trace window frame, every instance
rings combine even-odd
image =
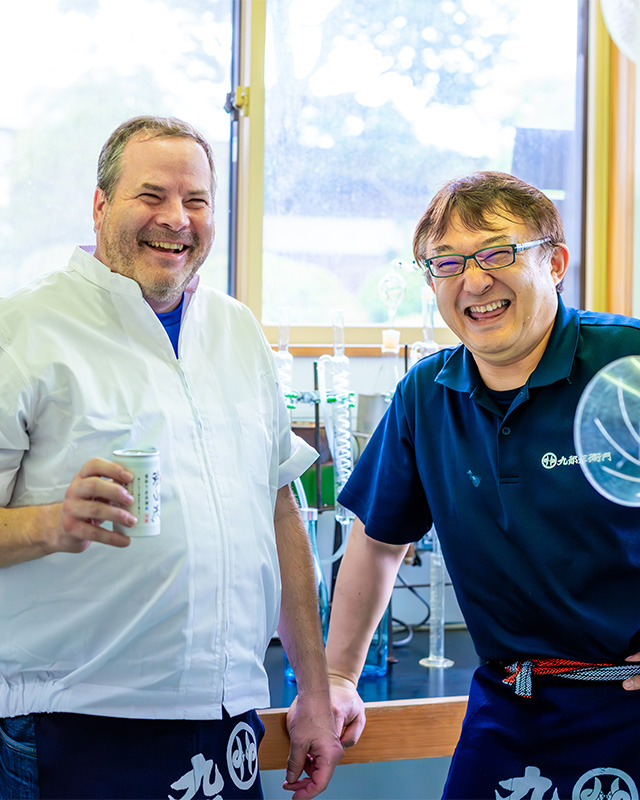
[[[586,244],[585,306],[591,310],[633,315],[634,197],[634,171],[631,167],[635,162],[635,107],[636,73],[635,65],[621,53],[608,34],[598,1],[590,0],[587,149]]]

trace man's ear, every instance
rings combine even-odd
[[[106,196],[103,190],[97,187],[94,195],[93,210],[94,230],[99,232],[104,215],[107,202]]]
[[[554,245],[554,249],[551,255],[550,261],[550,265],[552,277],[556,286],[562,281],[566,273],[569,263],[569,251],[566,245],[562,243]]]
[[[435,288],[434,284],[433,277],[428,269],[426,269],[424,273],[424,278],[426,283],[431,289],[434,293],[435,295]]]

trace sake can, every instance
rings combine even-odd
[[[133,480],[125,487],[134,498],[134,502],[128,509],[139,521],[132,527],[127,527],[114,523],[113,529],[130,537],[146,537],[159,535],[161,527],[161,516],[160,483],[161,479],[159,451],[155,448],[146,449],[125,449],[113,451],[113,461],[126,468],[133,476]]]

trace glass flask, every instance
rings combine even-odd
[[[385,676],[388,670],[389,634],[389,625],[390,607],[387,606],[379,623],[374,632],[371,642],[369,646],[365,663],[361,675],[360,680],[370,680]]]

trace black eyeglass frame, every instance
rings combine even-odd
[[[495,245],[483,248],[468,256],[454,253],[435,256],[431,258],[422,260],[421,265],[428,270],[432,277],[437,278],[445,278],[458,276],[464,272],[467,266],[468,260],[475,260],[479,268],[485,271],[490,271],[504,268],[513,265],[516,259],[516,253],[524,251],[543,244],[552,241],[551,237],[550,237],[523,243],[508,243]],[[509,263],[498,266],[488,266],[484,265],[478,261],[477,255],[487,250],[493,250],[505,247],[512,248],[512,259]],[[434,273],[431,267],[431,262],[437,259],[449,258],[454,256],[463,259],[462,265],[458,271],[444,275]]]

